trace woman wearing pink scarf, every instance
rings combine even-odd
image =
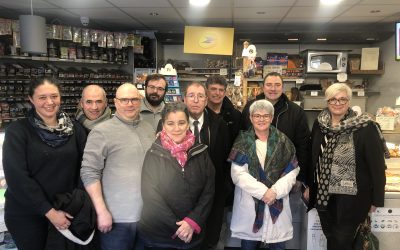
[[[148,151],[145,157],[142,173],[142,189],[143,207],[141,219],[138,226],[139,236],[145,245],[145,249],[200,249],[200,244],[204,236],[204,225],[211,208],[214,194],[214,168],[207,151],[207,145],[196,143],[194,136],[189,130],[189,116],[186,106],[182,103],[171,103],[166,105],[162,113],[162,121],[163,129],[159,136]]]

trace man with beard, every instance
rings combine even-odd
[[[166,80],[164,76],[160,74],[154,74],[147,76],[145,83],[145,98],[143,98],[141,102],[141,106],[140,115],[142,119],[152,125],[155,132],[158,124],[161,117],[161,112],[164,107],[164,98],[167,91],[168,86]]]

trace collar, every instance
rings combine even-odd
[[[139,125],[139,124],[141,120],[140,116],[139,115],[138,119],[132,120],[127,120],[121,117],[117,111],[115,113],[115,117],[123,123],[128,125],[135,126]]]
[[[204,123],[204,111],[198,120],[199,122],[199,129],[200,131]],[[194,131],[194,127],[193,122],[196,120],[194,119],[193,118],[189,116],[190,130],[193,131]]]
[[[144,112],[142,111],[148,112],[146,111],[156,114],[162,113],[161,112],[164,108],[165,104],[163,101],[159,106],[155,107],[151,106],[151,105],[147,100],[145,97],[141,99],[141,103],[140,112]]]

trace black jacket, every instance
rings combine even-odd
[[[71,193],[57,194],[54,203],[54,208],[57,210],[61,210],[66,212],[73,216],[69,229],[73,235],[83,241],[86,241],[96,228],[96,212],[89,196],[83,189],[76,189]],[[87,250],[91,249],[93,250],[98,249],[99,246],[96,237],[87,245],[82,245],[76,244],[66,238],[52,225],[50,225],[46,245],[46,249],[51,250],[57,249],[58,250]]]
[[[229,98],[225,96],[223,100],[221,110],[219,114],[217,114],[209,108],[207,107],[208,111],[217,115],[221,117],[225,122],[229,130],[230,143],[231,142],[232,144],[235,140],[240,130],[241,112],[234,108],[234,107],[232,103],[229,99]]]
[[[371,206],[384,207],[384,189],[386,181],[385,170],[384,151],[382,141],[375,127],[372,123],[356,131],[353,136],[355,150],[356,164],[356,178],[358,191],[356,195],[339,195],[346,200],[345,204],[340,211],[335,211],[336,223],[354,221],[356,224],[361,222],[366,216]],[[315,206],[317,190],[318,190],[316,179],[315,172],[321,149],[321,145],[323,138],[318,122],[315,120],[312,131],[312,161],[310,167],[307,172],[307,178],[310,190],[309,210]]]
[[[305,182],[306,169],[309,169],[310,159],[310,133],[305,113],[303,109],[299,106],[288,99],[285,94],[282,94],[279,100],[274,106],[274,116],[272,124],[274,126],[286,135],[293,143],[296,149],[296,155],[299,162],[300,170],[297,180]],[[241,129],[246,130],[251,126],[249,115],[249,106],[256,100],[265,99],[264,92],[256,97],[256,99],[248,102],[243,110],[241,120]]]
[[[3,147],[3,165],[8,187],[6,193],[6,215],[33,215],[44,216],[53,206],[52,202],[57,194],[70,192],[79,185],[80,175],[80,167],[84,148],[86,141],[86,133],[83,128],[78,122],[74,121],[74,133],[69,139],[67,143],[61,146],[53,148],[44,143],[34,129],[27,119],[22,119],[12,123],[7,127]]]
[[[210,212],[213,200],[214,190],[214,168],[207,151],[207,146],[202,144],[196,144],[188,150],[188,159],[183,169],[176,159],[171,155],[169,151],[163,148],[159,138],[158,138],[147,152],[144,161],[142,172],[142,190],[143,208],[141,218],[138,225],[139,235],[146,242],[153,243],[156,247],[158,243],[175,248],[190,248],[200,244],[204,236],[206,220]],[[185,216],[196,222],[202,229],[199,235],[194,233],[190,244],[185,243],[177,237],[174,239],[171,238],[179,227],[175,223],[185,218]]]

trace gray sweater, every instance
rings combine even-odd
[[[100,180],[102,185],[102,190],[105,203],[113,218],[113,222],[120,223],[126,223],[139,221],[142,208],[141,187],[141,171],[144,158],[146,152],[150,147],[155,138],[153,129],[148,123],[140,120],[132,122],[124,121],[116,116],[96,126],[89,134],[84,152],[81,171],[81,177],[85,186]]]

